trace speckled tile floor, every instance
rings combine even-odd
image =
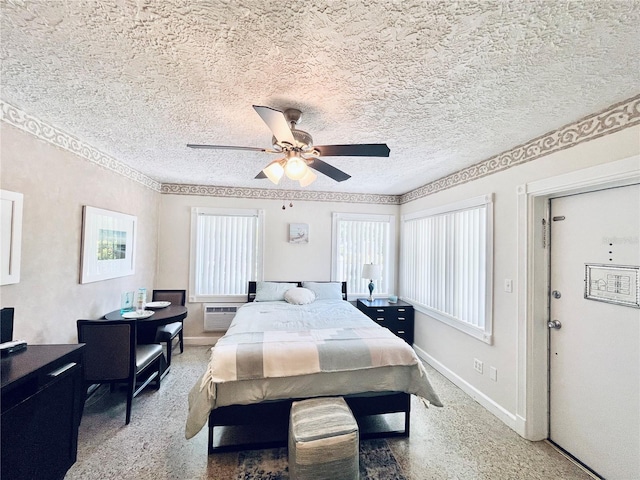
[[[209,354],[209,347],[186,347],[184,354],[174,353],[171,372],[164,378],[160,391],[149,388],[134,399],[131,424],[125,426],[125,397],[123,392],[109,393],[108,388],[103,388],[87,401],[79,433],[78,459],[66,476],[66,480],[117,479],[234,479],[238,462],[238,453],[207,454],[207,428],[203,429],[196,437],[186,441],[184,431],[187,409],[187,393],[204,370]],[[445,404],[444,408],[427,408],[417,399],[413,398],[410,439],[388,439],[389,444],[405,476],[411,480],[496,480],[537,479],[588,480],[593,478],[545,442],[530,442],[523,439],[442,376],[428,367],[431,381]],[[391,418],[390,422],[403,420]]]

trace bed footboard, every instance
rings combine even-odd
[[[291,403],[297,399],[287,399],[247,405],[233,405],[216,408],[210,412],[208,424],[208,453],[212,453],[282,447],[287,445],[286,431],[288,426]],[[410,406],[411,394],[395,392],[385,394],[361,396],[344,396],[359,425],[365,417],[390,413],[404,413],[404,429],[398,430],[367,432],[360,432],[360,439],[375,438],[383,438],[399,436],[408,437],[410,433]],[[256,429],[262,429],[267,428],[275,431],[279,429],[285,433],[282,437],[271,440],[255,442],[236,443],[214,446],[214,428],[223,426],[250,426]]]

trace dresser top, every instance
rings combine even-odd
[[[399,300],[394,303],[389,302],[388,299],[378,298],[371,301],[365,298],[359,298],[357,301],[367,307],[412,307],[412,305],[406,302]]]
[[[55,361],[77,350],[84,348],[84,344],[61,344],[59,345],[28,345],[26,349],[8,355],[3,357],[0,362],[1,382],[1,387],[3,391],[12,384],[26,378]]]

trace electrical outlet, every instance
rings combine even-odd
[[[497,370],[494,366],[490,367],[490,373],[489,375],[491,380],[498,382],[497,381]]]
[[[482,374],[483,372],[483,362],[479,360],[474,358],[474,368],[478,373]]]

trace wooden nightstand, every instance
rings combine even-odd
[[[385,299],[375,299],[372,301],[365,299],[357,299],[357,308],[379,324],[387,328],[403,339],[411,346],[414,340],[414,310],[413,306],[405,302],[401,301],[394,303],[390,303]]]

